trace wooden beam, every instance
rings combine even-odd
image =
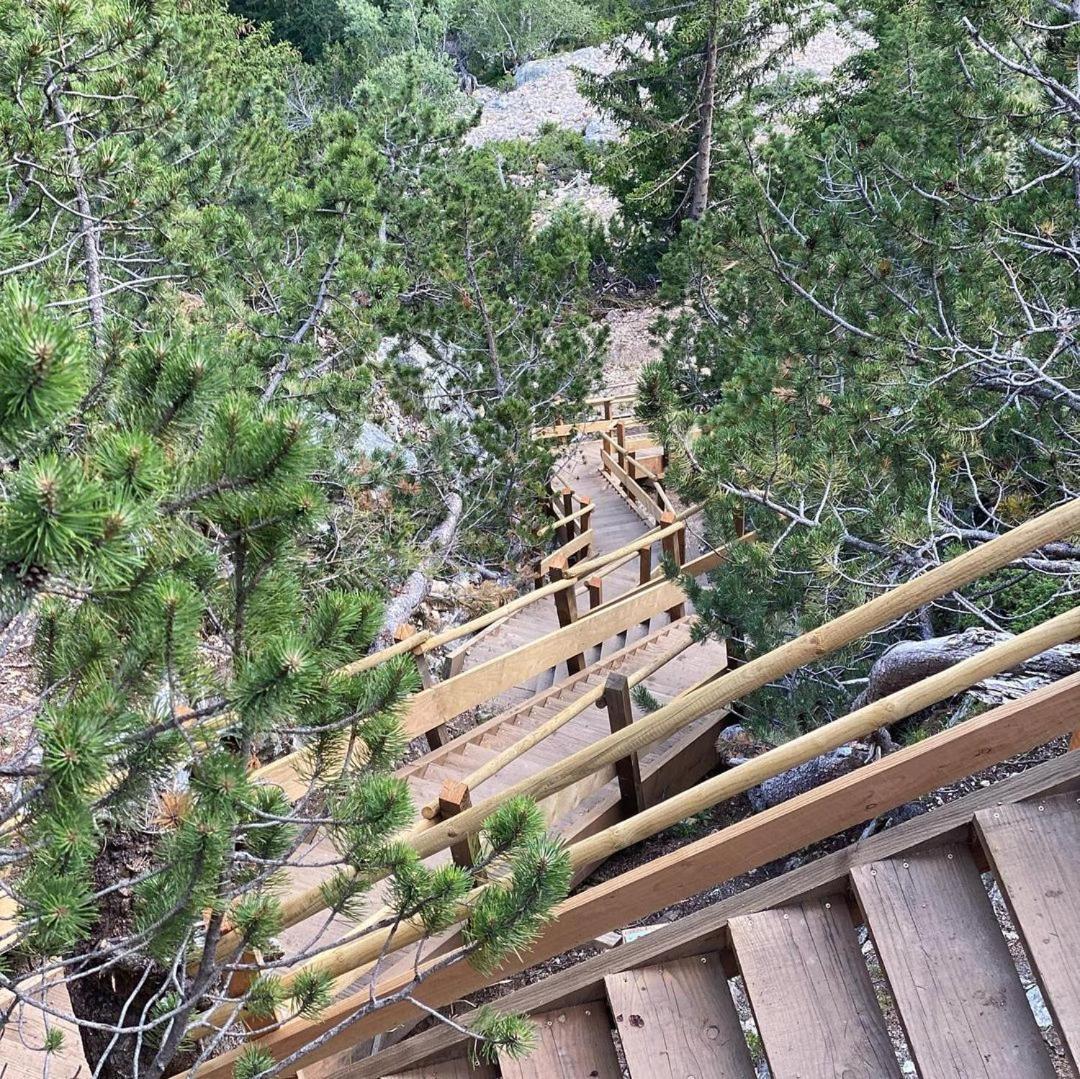
[[[632,507],[638,509],[639,515],[656,526],[662,510],[653,497],[619,464],[605,451],[601,450],[601,461],[608,465],[606,472],[608,479],[623,489],[630,498]]]
[[[633,723],[633,715],[630,682],[627,676],[618,672],[613,672],[607,677],[603,695],[606,702],[611,731],[619,731]],[[641,812],[645,807],[640,764],[636,750],[615,763],[624,815],[628,817]]]
[[[906,850],[936,842],[959,831],[968,831],[977,811],[1020,801],[1080,779],[1080,757],[1061,756],[957,799],[915,819],[908,821],[713,904],[615,949],[608,950],[499,998],[493,1005],[499,1012],[526,1015],[603,997],[605,977],[640,967],[691,956],[725,946],[725,927],[732,919],[828,892],[846,890],[846,875],[852,867],[893,858]],[[464,1045],[468,1035],[441,1024],[349,1068],[348,1079],[366,1079],[400,1072]],[[344,1073],[328,1072],[324,1079],[345,1079]]]
[[[439,794],[439,811],[443,819],[451,818],[472,806],[469,785],[459,780],[445,779]],[[474,834],[464,838],[450,848],[452,858],[455,864],[467,870],[479,862],[479,840]]]
[[[402,723],[411,738],[494,697],[522,681],[542,672],[677,603],[683,596],[682,589],[670,581],[653,588],[652,584],[578,618],[575,623],[469,669],[463,670],[451,680],[442,682],[411,697]],[[569,580],[556,582],[559,590],[577,583]]]
[[[888,756],[879,761],[568,898],[528,953],[508,959],[498,971],[500,978],[573,948],[614,926],[623,925],[721,882],[875,817],[918,796],[1048,741],[1080,725],[1080,675],[1075,675]],[[260,1039],[259,1044],[280,1060],[353,1015],[368,997],[368,993],[334,1002],[316,1022],[296,1020]],[[401,1002],[360,1019],[310,1053],[306,1062],[322,1059],[418,1015],[416,1008]],[[475,991],[489,981],[463,961],[433,973],[414,995],[435,1008]],[[235,1060],[235,1051],[200,1066],[198,1079],[226,1079]],[[385,998],[408,981],[408,974],[380,984],[378,995]]]
[[[599,576],[594,576],[589,578],[585,581],[585,585],[588,592],[590,610],[597,608],[603,601],[603,578]]]
[[[561,627],[569,627],[575,624],[578,619],[576,592],[574,588],[568,588],[556,594],[555,600],[558,620]],[[568,577],[568,564],[565,556],[560,556],[551,563],[549,573],[553,581],[562,581]],[[578,674],[586,668],[584,653],[580,652],[566,658],[567,668],[570,674]]]
[[[590,548],[595,541],[595,532],[590,528],[581,532],[572,540],[537,561],[535,568],[536,579],[542,586],[542,577],[546,575],[553,561],[559,557],[565,557],[569,562],[588,554]]]
[[[1080,530],[1080,499],[1076,499],[953,559],[831,621],[735,669],[686,696],[673,700],[624,731],[606,736],[503,792],[505,798],[521,794],[541,799],[627,754],[668,736],[709,711],[719,709],[810,662],[814,662],[861,637],[928,603],[1008,564],[1032,550]],[[1037,638],[1030,637],[1034,629],[1007,643],[1012,646],[1024,639],[1047,641],[1043,649],[1070,638],[1051,639],[1062,632],[1080,633],[1070,620],[1080,615],[1080,608],[1044,623]],[[629,609],[618,602],[581,619],[571,631],[578,633],[585,624],[614,614],[629,615]],[[476,829],[495,805],[489,800],[454,823]],[[664,611],[680,599],[666,593],[659,609]],[[628,624],[647,616],[644,603],[638,616],[624,619]],[[597,641],[581,641],[584,648]]]
[[[685,533],[667,535],[662,542],[663,556],[677,567],[681,566],[683,560],[680,556],[679,545],[679,537]],[[676,621],[684,616],[686,606],[682,603],[678,603],[666,612],[671,621]],[[658,524],[665,527],[675,523],[675,516],[671,511],[666,511],[660,515]]]

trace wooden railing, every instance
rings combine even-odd
[[[586,414],[576,422],[563,422],[557,419],[554,425],[536,429],[533,433],[534,437],[541,440],[563,440],[579,434],[594,434],[610,430],[614,423],[621,420],[632,422],[636,397],[636,389],[632,384],[586,400]]]
[[[553,955],[731,876],[731,866],[759,864],[780,855],[776,845],[799,839],[799,847],[909,799],[911,789],[955,767],[958,759],[985,765],[1080,727],[1079,675],[1060,684],[1067,693],[1034,695],[1040,708],[1019,709],[1016,702],[938,735],[953,753],[925,754],[926,741],[906,752],[905,763],[916,756],[924,774],[906,768],[904,784],[870,790],[869,801],[847,798],[852,776],[828,786],[844,795],[844,813],[832,813],[824,824],[809,812],[796,813],[791,801],[698,842],[693,854],[678,853],[578,894],[559,905],[554,921],[528,955],[505,963],[500,975]],[[428,857],[477,832],[495,807],[518,795],[541,800],[773,682],[1044,546],[1080,531],[1080,502],[1077,498],[955,558],[764,655],[747,662],[572,755],[443,822],[419,821],[407,838],[420,857]],[[574,867],[592,864],[819,755],[933,705],[1080,634],[1079,607],[1055,617],[958,664],[697,785],[570,846]],[[380,956],[423,939],[423,927],[409,923],[349,940],[319,957],[318,966],[335,974],[366,969]],[[368,1000],[368,992],[335,1002],[318,1021],[294,1020],[259,1040],[278,1060],[330,1031]],[[320,1059],[388,1029],[416,1013],[409,1005],[396,1005],[377,1012],[322,1040],[304,1060]],[[479,987],[485,980],[464,962],[442,969],[423,984],[422,999],[443,1004]],[[201,1079],[218,1079],[228,1074],[236,1054],[227,1054],[200,1068]],[[312,897],[290,896],[284,903],[287,916],[314,913]],[[670,581],[658,581],[642,587],[627,603],[673,587]],[[746,838],[769,824],[772,847]],[[379,997],[394,993],[397,980],[376,987]],[[597,611],[568,628],[574,632],[604,611]],[[810,795],[793,801],[803,807],[814,804]],[[880,763],[897,768],[898,753]],[[770,825],[783,816],[788,831]],[[967,757],[957,757],[957,745],[966,746]]]
[[[670,499],[659,480],[663,477],[665,463],[662,449],[650,439],[629,440],[627,436],[625,423],[617,422],[610,433],[600,433],[601,449],[600,454],[602,471],[643,519],[655,525],[659,524],[664,512],[675,512]]]
[[[746,821],[738,823],[610,882],[621,892],[635,893],[644,880],[663,891],[688,866],[712,883],[744,873],[768,860],[783,859],[807,846],[966,777],[988,765],[1056,737],[1064,720],[1080,718],[1080,681],[1074,676],[886,757]],[[534,1015],[605,997],[605,980],[622,972],[718,950],[725,951],[729,941],[727,930],[733,918],[798,903],[812,897],[843,895],[849,889],[836,886],[854,869],[945,842],[981,844],[976,813],[1035,798],[1041,811],[1046,793],[1076,789],[1080,774],[1080,754],[1072,751],[994,782],[921,816],[808,862],[778,878],[712,903],[643,937],[580,962],[500,998],[495,1005],[502,1013]],[[467,1029],[438,1024],[350,1067],[347,1079],[362,1079],[426,1071],[427,1062],[446,1059],[455,1047],[462,1051],[471,1038]],[[439,1000],[430,984],[419,995],[427,1003]],[[341,1072],[332,1072],[326,1079],[346,1079]],[[535,961],[532,953],[522,963]]]

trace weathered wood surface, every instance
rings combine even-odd
[[[922,1075],[994,1079],[1053,1079],[1055,1073],[970,849],[965,845],[947,845],[854,868],[851,877],[904,1026],[911,1052]]]
[[[718,953],[710,953],[614,974],[605,979],[608,999],[632,1079],[684,1079],[691,1074],[697,1079],[753,1079],[755,1072]]]
[[[980,839],[1007,901],[1044,994],[1044,998],[1075,1068],[1080,1072],[1080,799],[1073,793],[984,809],[975,816]]]
[[[527,1056],[517,1061],[500,1055],[500,1069],[503,1079],[586,1079],[591,1076],[602,1077],[618,1077],[620,1071],[611,1036],[609,1019],[603,1003],[597,1002],[536,1016],[537,1047]]]
[[[42,1079],[46,1075],[51,1079],[88,1079],[90,1072],[83,1053],[80,1035],[75,1023],[50,1016],[31,1004],[16,1004],[12,1009],[12,996],[6,992],[0,993],[0,1012],[7,1021],[0,1027],[0,1079]],[[71,1004],[66,990],[57,984],[45,992],[45,998],[50,1008],[65,1014],[71,1014]],[[58,1029],[63,1033],[63,1045],[58,1051],[48,1054],[43,1051],[46,1029]],[[34,999],[40,999],[40,989],[24,987],[24,991]]]
[[[735,824],[658,859],[573,895],[557,908],[555,917],[528,952],[506,961],[498,973],[504,977],[711,886],[871,818],[924,793],[1080,726],[1080,676],[1073,677],[893,754],[819,790]],[[485,978],[463,962],[446,968],[428,978],[416,995],[432,1006],[458,999],[487,983]],[[345,998],[333,1004],[315,1024],[293,1022],[267,1036],[261,1044],[279,1055],[288,1054],[356,1008],[356,1002]],[[394,1005],[369,1021],[362,1020],[312,1053],[312,1059],[330,1055],[409,1018],[416,1012],[410,1004]],[[200,1079],[215,1079],[229,1074],[230,1058],[227,1054],[200,1071]],[[379,992],[391,993],[399,981],[389,978]],[[1071,775],[1068,762],[1060,768]]]
[[[1073,788],[1080,795],[1080,754],[1064,754],[985,789],[981,788],[936,810],[845,848],[691,914],[634,941],[602,953],[509,994],[499,1000],[500,1010],[529,1014],[594,999],[604,990],[606,977],[641,966],[688,956],[727,945],[729,923],[736,917],[843,889],[851,867],[896,856],[911,848],[951,839],[967,840],[975,813],[992,806],[1011,803],[1062,787]],[[337,1072],[332,1079],[373,1079],[387,1069],[409,1065],[461,1047],[466,1035],[443,1027],[425,1032],[366,1061],[348,1073]]]
[[[731,940],[747,990],[773,1079],[898,1079],[901,1075],[843,894],[742,916],[730,921]]]

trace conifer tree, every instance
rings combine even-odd
[[[150,6],[43,0],[0,5],[6,211],[0,316],[0,635],[31,625],[39,693],[35,708],[36,747],[6,772],[2,887],[18,911],[1,940],[0,986],[24,1006],[46,1007],[39,988],[63,984],[91,1066],[110,1076],[160,1076],[217,1052],[245,1033],[236,1008],[226,1027],[193,1045],[187,1036],[256,952],[269,952],[280,923],[281,870],[299,861],[316,833],[331,837],[340,868],[326,888],[331,913],[363,917],[372,881],[387,876],[392,924],[418,918],[429,936],[462,919],[461,904],[485,869],[497,879],[465,913],[461,954],[484,966],[528,942],[568,884],[567,859],[529,803],[511,803],[487,821],[481,864],[430,870],[397,837],[413,813],[405,783],[390,772],[404,745],[397,716],[418,678],[408,658],[348,677],[337,670],[367,649],[381,626],[385,581],[364,562],[351,567],[326,535],[343,512],[352,423],[363,416],[372,381],[362,358],[376,334],[372,304],[356,287],[382,280],[379,197],[382,163],[375,141],[355,115],[329,107],[297,126],[277,79],[287,80],[296,58],[206,0]],[[254,1015],[316,1016],[330,998],[329,980],[316,969],[289,981],[279,972],[318,955],[318,938],[260,970],[239,1001]],[[308,787],[298,798],[249,776],[254,762],[295,749]],[[519,1021],[492,1018],[480,1031],[484,1048],[525,1049],[528,1033]],[[286,1068],[251,1046],[236,1071],[247,1079]],[[328,363],[316,345],[320,331],[336,340],[337,356]]]
[[[776,123],[733,126],[721,152],[730,165],[712,209],[673,246],[661,269],[671,298],[687,304],[673,319],[665,359],[643,377],[644,414],[668,440],[688,496],[708,498],[714,537],[732,538],[736,519],[756,528],[763,542],[738,551],[727,573],[695,600],[716,626],[733,627],[759,649],[800,626],[812,625],[1077,492],[1079,371],[1076,341],[1076,99],[1068,85],[1076,60],[1075,30],[1054,3],[1006,13],[976,5],[880,4],[848,13],[872,39],[818,94],[816,111],[793,101]],[[1041,552],[982,586],[945,599],[885,635],[941,635],[972,624],[1016,630],[1073,601],[1080,549],[1066,542]],[[845,686],[881,648],[880,641],[801,687],[785,687],[785,715],[812,717],[821,698],[847,697]]]

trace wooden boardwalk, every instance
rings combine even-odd
[[[1056,1074],[1047,1039],[1040,1030],[991,897],[991,883],[1001,891],[1049,1010],[1061,1051],[1059,1069],[1080,1064],[1080,755],[1074,751],[875,837],[804,866],[506,997],[500,1006],[532,1013],[539,1027],[538,1049],[523,1062],[502,1059],[496,1068],[470,1072],[463,1056],[401,1068],[404,1046],[351,1071],[328,1072],[328,1079],[359,1079],[377,1074],[403,1079],[432,1079],[441,1075],[525,1077],[594,1075],[614,1079],[754,1079],[764,1058],[774,1079],[900,1079],[909,1060],[924,1079],[1052,1079]],[[749,1038],[732,994],[732,978],[740,976],[757,1035]],[[903,1042],[890,1033],[890,1013],[902,1023]],[[426,1049],[454,1037],[432,1032]],[[626,1069],[613,1063],[617,1043]]]
[[[594,508],[591,518],[591,527],[595,535],[591,556],[598,556],[617,551],[640,537],[652,527],[632,506],[630,501],[601,468],[601,441],[595,440],[572,445],[561,458],[557,478],[580,497],[589,499]],[[477,666],[508,650],[530,643],[559,628],[555,604],[547,603],[524,608],[492,628],[464,652],[464,669]],[[600,574],[604,602],[628,594],[641,584],[641,558],[636,556]],[[507,706],[521,701],[569,676],[565,661],[558,667],[526,680],[499,696],[498,703]],[[655,621],[635,626],[590,652],[586,659],[593,662],[644,635],[659,622]],[[589,589],[583,582],[575,590],[575,607],[586,612],[590,605]],[[650,548],[646,557],[650,567],[659,566],[662,546],[657,542]],[[691,546],[688,556],[699,552]]]

